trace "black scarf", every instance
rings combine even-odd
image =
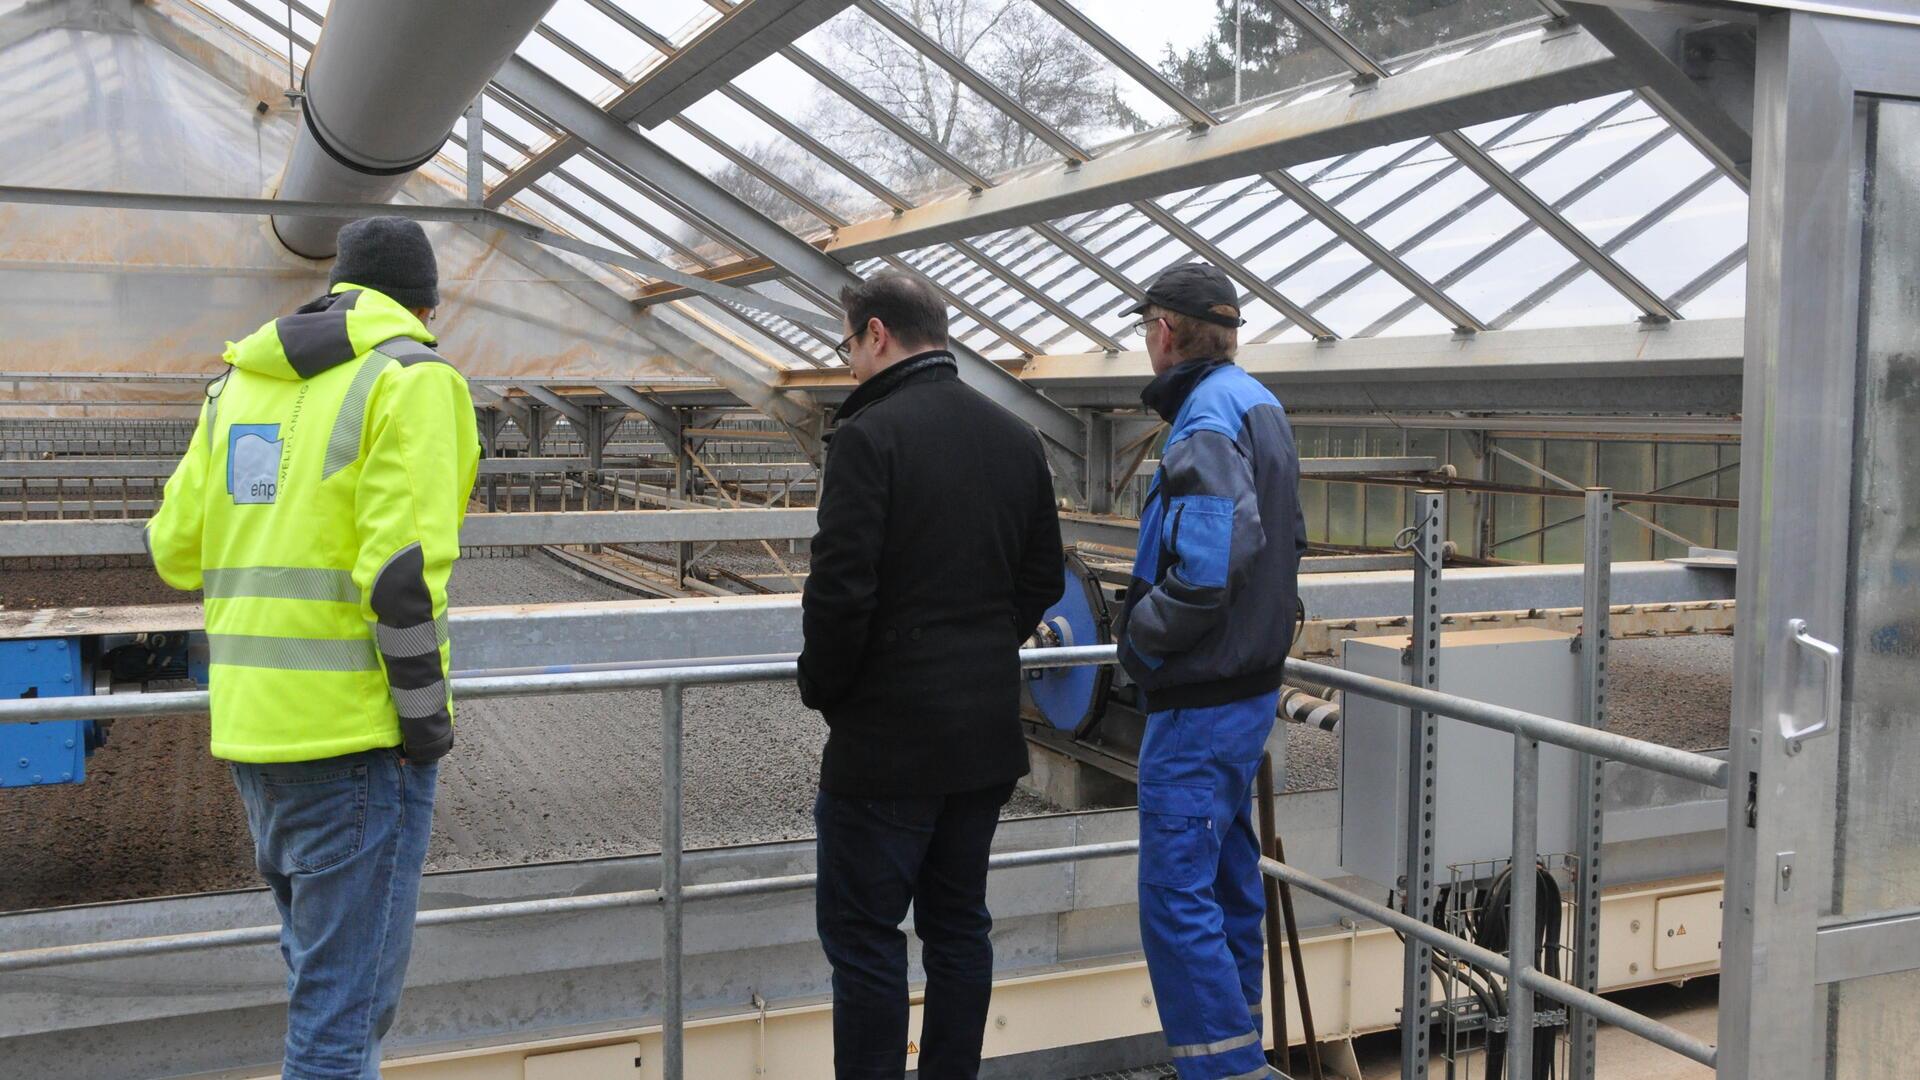
[[[957,371],[957,362],[950,352],[943,349],[920,353],[897,362],[856,387],[840,407],[835,416],[836,424],[850,419],[867,407],[889,395],[913,375],[937,367],[944,367]]]

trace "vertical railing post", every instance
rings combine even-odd
[[[1584,693],[1582,723],[1595,728],[1606,727],[1607,677],[1606,666],[1610,634],[1611,525],[1613,517],[1613,495],[1611,489],[1595,487],[1586,490],[1581,672]],[[1587,756],[1579,770],[1576,794],[1574,832],[1577,856],[1573,934],[1572,984],[1597,993],[1600,933],[1603,759]],[[1568,1080],[1594,1080],[1596,1021],[1583,1011],[1570,1010]]]
[[[1535,965],[1537,874],[1539,775],[1539,741],[1516,734],[1514,738],[1513,781],[1512,855],[1509,867],[1509,948],[1507,1064],[1509,1078],[1528,1080],[1533,1076],[1534,1022],[1533,991],[1524,984],[1524,973]]]
[[[1434,889],[1433,842],[1435,799],[1434,757],[1438,723],[1432,714],[1413,709],[1410,713],[1403,833],[1405,860],[1402,881],[1407,914],[1423,923],[1431,921]],[[1446,515],[1444,491],[1423,488],[1414,494],[1408,545],[1414,556],[1414,602],[1410,652],[1412,685],[1437,691],[1441,617],[1439,595]],[[1430,1028],[1431,948],[1423,942],[1409,939],[1404,950],[1401,1032],[1402,1080],[1424,1080],[1428,1073]]]
[[[669,683],[662,688],[661,716],[662,809],[661,884],[663,897],[662,942],[662,975],[664,998],[662,1045],[663,1076],[668,1080],[684,1080],[684,1005],[682,975],[682,861],[683,845],[682,822],[682,715],[683,687],[678,683]]]

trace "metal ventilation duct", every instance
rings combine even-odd
[[[335,202],[385,202],[442,147],[452,127],[498,69],[553,6],[553,0],[333,0],[305,76],[302,123],[277,197],[289,200]],[[293,252],[313,259],[335,255],[335,235],[344,220],[312,217],[275,216],[272,223],[278,237]]]

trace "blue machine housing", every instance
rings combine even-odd
[[[1053,728],[1080,737],[1086,736],[1104,714],[1112,682],[1112,667],[1104,665],[1030,670],[1027,683],[1031,703]],[[1066,585],[1062,599],[1046,612],[1040,630],[1043,644],[1054,647],[1110,644],[1112,618],[1099,580],[1077,555],[1067,554],[1062,565]]]
[[[104,741],[104,727],[92,720],[0,724],[0,788],[84,782],[87,756]],[[78,642],[64,639],[0,640],[0,698],[60,697],[92,694],[91,678]]]

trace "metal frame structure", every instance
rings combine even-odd
[[[888,0],[706,0],[713,17],[668,35],[613,0],[579,0],[541,24],[478,96],[418,187],[445,199],[413,206],[5,185],[0,202],[51,206],[327,219],[378,210],[475,229],[708,378],[643,385],[600,371],[478,380],[490,442],[509,418],[534,453],[578,434],[583,472],[607,469],[607,441],[628,409],[656,427],[673,462],[661,512],[476,515],[464,540],[475,545],[671,543],[681,585],[693,542],[808,536],[811,510],[744,506],[698,444],[716,431],[693,410],[741,401],[779,422],[805,455],[818,456],[822,412],[851,382],[834,357],[840,289],[884,267],[924,273],[952,306],[963,377],[1046,436],[1065,484],[1103,512],[1151,453],[1152,432],[1128,445],[1115,415],[1152,374],[1117,338],[1117,313],[1141,295],[1137,278],[1193,258],[1217,262],[1237,284],[1249,319],[1242,362],[1302,413],[1320,409],[1367,424],[1672,438],[1742,436],[1736,730],[1729,762],[1654,750],[1605,731],[1610,601],[1643,586],[1644,571],[1610,567],[1617,496],[1493,446],[1478,454],[1482,477],[1447,485],[1500,495],[1489,464],[1498,455],[1585,500],[1584,531],[1580,724],[1514,714],[1434,692],[1441,614],[1489,591],[1568,594],[1566,577],[1440,572],[1444,492],[1413,495],[1414,684],[1406,688],[1296,661],[1296,675],[1411,708],[1405,911],[1392,911],[1273,860],[1266,873],[1405,933],[1403,1076],[1425,1075],[1430,944],[1505,974],[1514,1031],[1529,1029],[1537,995],[1571,1007],[1574,1080],[1592,1080],[1594,1020],[1610,1020],[1740,1080],[1821,1075],[1843,1021],[1877,980],[1920,971],[1912,904],[1852,911],[1837,902],[1855,702],[1843,671],[1873,643],[1848,637],[1854,485],[1864,291],[1885,268],[1863,260],[1870,131],[1862,102],[1920,99],[1920,17],[1893,0],[1539,0],[1540,16],[1391,58],[1344,33],[1314,0],[1262,0],[1347,70],[1255,100],[1221,104],[1181,89],[1075,0],[1031,0],[1036,11],[1167,113],[1167,123],[1121,136],[1056,121]],[[1732,791],[1720,1051],[1596,998],[1603,758]],[[1441,714],[1514,733],[1514,866],[1535,858],[1539,743],[1592,754],[1580,777],[1574,971],[1566,984],[1432,928],[1433,868],[1421,834],[1434,725]],[[237,78],[285,58],[290,87],[315,50],[324,13],[298,0],[279,13],[247,0],[45,0],[0,14],[0,47],[106,12]],[[1037,148],[1030,158],[991,167],[917,126],[838,73],[810,30],[837,19],[871,33]],[[659,903],[667,917],[667,1029],[683,1022],[677,943],[685,900],[801,887],[800,877],[706,886],[681,879],[678,786],[662,805],[669,853],[660,889],[425,915],[422,924]],[[657,687],[664,693],[662,749],[677,786],[682,686],[790,675],[772,664],[462,678],[462,695]],[[914,185],[859,165],[856,151],[750,87],[757,63],[780,64],[933,169]],[[105,520],[8,523],[0,555],[138,554],[138,526]],[[85,400],[87,408],[144,407],[184,376],[52,371],[0,373],[3,383],[126,383]],[[844,190],[824,195],[779,161],[732,143],[707,106],[737,111]],[[247,930],[148,944],[0,954],[0,972],[114,954],[253,942]],[[1654,257],[1685,224],[1741,204],[1751,194],[1747,234]],[[1717,43],[1753,49],[1752,86],[1696,62]],[[78,700],[0,703],[0,720],[81,714]],[[157,693],[115,709],[128,716],[205,702]],[[1533,890],[1513,889],[1513,938],[1531,939]],[[1729,288],[1744,266],[1748,318],[1725,319]],[[1126,525],[1104,518],[1072,523],[1089,537],[1126,539]],[[1040,853],[1061,861],[1126,854],[1123,844]],[[1490,280],[1515,262],[1536,271],[1523,284]],[[1563,327],[1558,305],[1602,314]],[[1515,1074],[1526,1073],[1528,1040],[1512,1040]],[[1381,486],[1433,482],[1368,474]],[[668,1074],[685,1067],[670,1034]]]
[[[685,1077],[681,915],[685,902],[803,889],[813,884],[813,874],[688,886],[682,878],[680,745],[683,737],[682,702],[686,686],[792,679],[796,664],[785,659],[665,668],[646,666],[533,674],[468,675],[451,680],[455,697],[467,698],[658,689],[662,692],[661,752],[666,786],[662,801],[663,841],[661,887],[654,889],[424,911],[416,920],[422,926],[517,918],[657,904],[663,908],[663,1075],[673,1080]],[[1727,785],[1728,765],[1711,757],[1618,736],[1581,725],[1299,660],[1287,661],[1291,676],[1509,733],[1516,745],[1515,805],[1535,806],[1539,798],[1538,769],[1523,764],[1543,742],[1721,789]],[[1509,960],[1410,915],[1398,913],[1274,859],[1262,858],[1261,872],[1398,930],[1425,946],[1438,946],[1508,977],[1512,1022],[1518,1029],[1532,1029],[1532,993],[1542,994],[1712,1067],[1716,1049],[1638,1013],[1531,968],[1523,957]],[[278,927],[262,926],[0,952],[0,974],[67,965],[277,941]],[[995,856],[995,868],[1124,856],[1138,851],[1135,840]],[[0,702],[0,723],[37,722],[79,715],[89,703],[83,697]],[[1116,663],[1113,645],[1024,650],[1023,668]],[[205,709],[206,692],[169,692],[142,696],[119,712],[128,719]],[[1531,815],[1516,811],[1514,862],[1533,859]],[[1532,889],[1514,889],[1513,918],[1519,926],[1531,920]],[[1418,993],[1409,984],[1402,1011],[1425,1015],[1425,968]],[[1437,612],[1439,605],[1423,594],[1422,605]]]
[[[635,87],[657,90],[686,69],[683,51],[719,28],[772,18],[766,11],[747,16],[726,0],[709,0],[717,21],[678,43],[608,0],[588,5],[631,43],[577,40],[550,19],[535,37],[580,71],[561,77],[524,50],[496,78],[441,171],[461,177],[470,165],[500,171],[482,201],[499,208],[526,194],[525,212],[585,239],[594,257],[631,275],[646,306],[677,296],[717,324],[765,342],[805,367],[831,366],[832,293],[864,267],[901,258],[932,276],[970,319],[956,328],[969,377],[1074,456],[1085,443],[1075,420],[965,347],[1114,349],[1118,344],[1099,320],[1138,286],[1088,241],[1132,216],[1159,260],[1201,257],[1220,262],[1274,322],[1248,328],[1253,338],[1293,330],[1326,341],[1345,335],[1311,310],[1340,292],[1303,305],[1285,296],[1286,281],[1311,268],[1298,262],[1276,275],[1251,269],[1259,252],[1308,221],[1329,238],[1307,262],[1356,256],[1450,326],[1469,332],[1491,325],[1368,223],[1336,208],[1340,199],[1386,173],[1319,193],[1314,175],[1293,167],[1315,157],[1424,133],[1512,204],[1651,317],[1670,318],[1677,305],[1646,290],[1612,255],[1532,191],[1517,169],[1492,162],[1501,146],[1425,125],[1553,105],[1627,87],[1634,75],[1581,30],[1506,29],[1388,63],[1369,57],[1303,4],[1279,4],[1306,33],[1323,40],[1369,81],[1351,108],[1334,81],[1305,86],[1269,100],[1215,112],[1174,87],[1069,0],[1039,0],[1040,11],[1178,115],[1182,125],[1091,148],[1045,121],[891,7],[873,0],[832,17],[869,23],[1058,153],[1063,162],[990,177],[902,124],[821,63],[790,18],[781,34],[757,38],[756,55],[773,54],[923,153],[969,192],[917,204],[894,193],[889,216],[866,220],[814,203],[831,235],[814,243],[753,211],[625,125]],[[1213,236],[1153,195],[1236,173],[1263,179],[1260,212]],[[261,9],[209,0],[203,5],[262,43],[284,41],[292,62],[304,59],[324,15],[304,2],[292,4],[302,29],[264,21]],[[737,82],[712,78],[727,101],[768,123],[803,152],[849,181],[868,177],[793,120],[783,120]],[[678,240],[629,206],[659,210],[738,253],[733,263]],[[1065,301],[1027,278],[1037,266],[1062,267],[1098,287]],[[668,109],[648,122],[671,120],[737,165],[753,165],[682,111]],[[1278,235],[1231,237],[1255,217],[1286,222]],[[588,77],[617,90],[611,105],[595,105],[578,89]],[[1578,277],[1561,273],[1525,302],[1529,310]],[[638,52],[656,58],[629,72],[600,58]],[[1349,333],[1376,334],[1411,311],[1405,306]],[[791,197],[799,191],[770,170],[756,166],[758,180]],[[1643,233],[1688,200],[1678,197],[1640,224]],[[1089,213],[1107,189],[1122,215]],[[797,5],[815,23],[840,4]],[[1044,320],[1046,344],[1014,325]],[[930,233],[917,223],[936,211],[945,223]],[[1050,221],[1051,208],[1071,205],[1075,218]],[[566,157],[591,163],[591,169],[562,166]]]

